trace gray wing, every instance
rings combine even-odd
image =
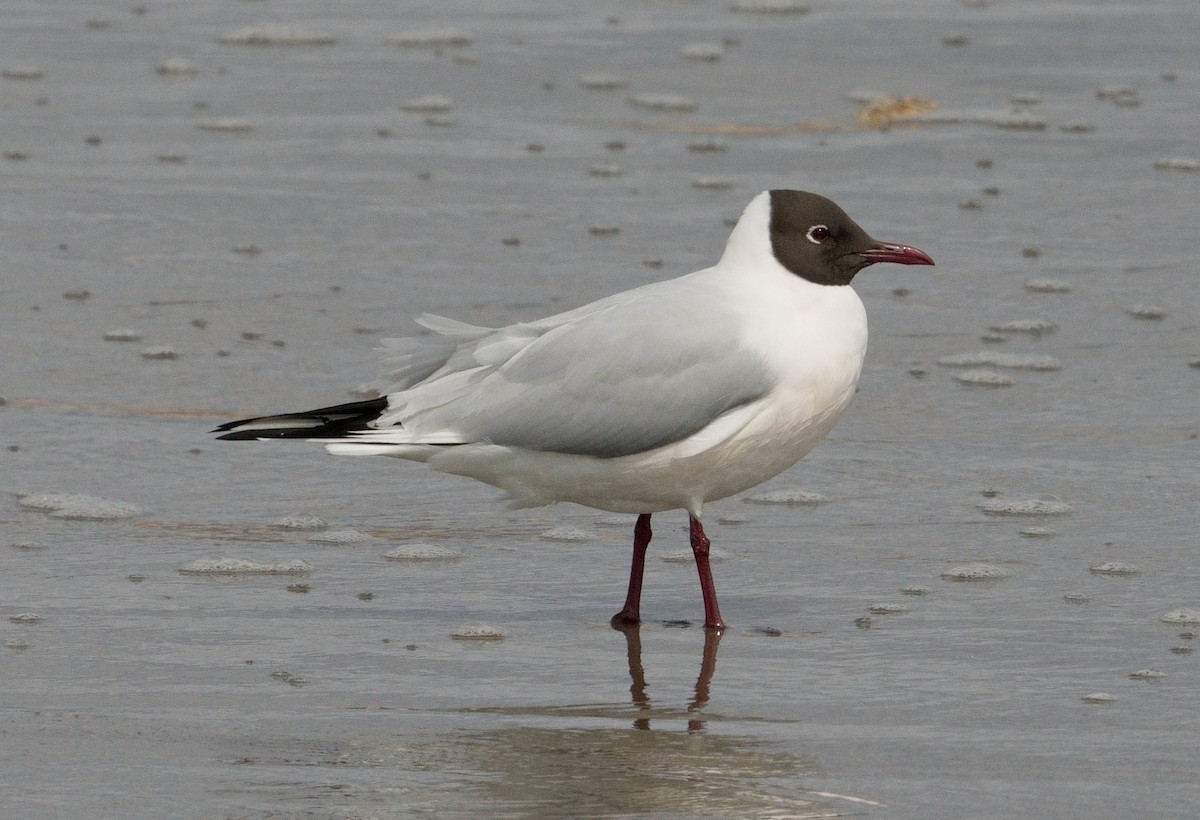
[[[455,430],[463,441],[482,441],[534,450],[612,458],[647,451],[688,438],[724,414],[769,394],[776,383],[760,357],[739,347],[734,320],[715,301],[694,295],[689,299],[640,298],[630,302],[618,302],[547,331],[453,399],[402,421],[409,430]]]

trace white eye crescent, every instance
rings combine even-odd
[[[818,245],[822,244],[833,236],[827,225],[819,224],[811,227],[805,234],[806,238],[811,242]]]

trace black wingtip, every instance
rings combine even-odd
[[[350,432],[367,429],[369,423],[379,417],[387,409],[387,397],[378,398],[320,408],[304,412],[258,417],[223,423],[210,432],[223,434],[217,436],[217,440],[240,441],[274,439],[336,439],[345,437]]]

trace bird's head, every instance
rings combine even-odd
[[[769,227],[771,248],[775,258],[785,269],[809,281],[823,285],[848,285],[861,269],[878,261],[912,265],[934,265],[933,259],[925,253],[911,246],[877,241],[870,236],[836,204],[825,197],[802,191],[779,189],[770,191],[770,214]]]

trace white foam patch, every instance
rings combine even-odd
[[[1012,573],[1005,568],[992,564],[979,562],[960,565],[947,569],[940,574],[942,578],[953,581],[968,582],[998,580],[1010,577]]]
[[[1148,681],[1159,680],[1166,677],[1166,673],[1158,670],[1150,669],[1141,669],[1128,674],[1131,679]]]
[[[148,360],[173,360],[178,357],[178,353],[174,348],[168,347],[153,347],[144,349],[141,352],[142,358]]]
[[[506,637],[506,633],[501,629],[480,623],[463,625],[451,633],[451,637],[456,640],[485,641],[500,641]]]
[[[543,540],[557,542],[581,542],[595,539],[595,534],[578,528],[564,525],[542,532],[539,537]]]
[[[975,352],[950,355],[937,360],[940,365],[951,367],[984,367],[988,366],[1009,369],[1027,369],[1037,371],[1056,371],[1062,368],[1061,362],[1053,356],[1038,354],[1018,354],[994,351]]]
[[[1057,331],[1057,324],[1049,320],[1037,319],[1029,319],[1027,320],[1016,320],[990,326],[990,330],[1000,333],[1024,333],[1037,336]]]
[[[1137,98],[1139,93],[1137,89],[1131,86],[1117,85],[1110,84],[1103,86],[1097,90],[1096,95],[1098,99],[1116,102],[1126,101]]]
[[[755,14],[808,14],[812,9],[807,3],[796,0],[737,0],[729,7],[734,13]]]
[[[103,334],[104,341],[117,342],[138,342],[142,340],[143,336],[141,332],[131,329],[116,329],[108,331]]]
[[[953,377],[961,383],[972,386],[993,387],[1008,387],[1014,383],[1011,378],[995,370],[984,368],[965,370]]]
[[[35,613],[27,612],[12,615],[7,619],[11,622],[16,624],[29,625],[40,623],[43,617]]]
[[[213,559],[200,559],[178,569],[181,574],[210,575],[251,575],[255,574],[274,575],[301,575],[312,571],[313,567],[303,560],[296,560],[267,564],[242,559],[226,558],[217,558]]]
[[[1156,170],[1176,171],[1183,172],[1196,172],[1200,171],[1200,159],[1190,157],[1178,156],[1167,157],[1154,161],[1153,166]]]
[[[703,42],[696,42],[685,45],[680,51],[680,55],[685,58],[705,62],[717,62],[724,56],[724,47],[721,43]]]
[[[250,25],[218,37],[216,41],[222,44],[235,45],[269,46],[274,45],[331,45],[337,40],[330,32],[286,23],[264,23]]]
[[[1043,499],[990,499],[978,505],[985,514],[992,515],[1037,516],[1061,515],[1072,512],[1072,507],[1062,501]]]
[[[875,604],[868,609],[872,614],[879,615],[887,615],[904,614],[910,612],[911,608],[905,605],[899,604]]]
[[[1042,527],[1027,527],[1020,530],[1019,533],[1022,537],[1029,538],[1047,538],[1055,536],[1058,533],[1053,529]]]
[[[1138,304],[1133,306],[1127,311],[1130,316],[1137,319],[1148,320],[1161,320],[1167,316],[1167,311],[1162,306],[1152,305]]]
[[[454,109],[456,103],[450,98],[443,95],[428,95],[421,97],[415,98],[404,101],[400,105],[401,110],[413,113],[444,113]]]
[[[1140,574],[1142,570],[1139,566],[1131,563],[1116,561],[1106,561],[1102,563],[1089,568],[1091,573],[1099,575],[1124,576],[1128,576]]]
[[[594,165],[588,169],[588,174],[593,177],[600,178],[616,178],[621,176],[625,173],[620,166],[615,164]]]
[[[21,497],[18,504],[25,508],[48,512],[53,517],[74,520],[115,520],[140,516],[146,513],[145,509],[137,505],[126,502],[81,494],[31,493]]]
[[[315,543],[348,544],[364,543],[374,540],[373,536],[355,529],[343,529],[329,530],[312,535],[308,540]]]
[[[1162,623],[1174,624],[1191,625],[1200,624],[1200,610],[1188,608],[1179,608],[1163,614],[1160,619]]]
[[[159,75],[166,76],[190,76],[196,74],[197,70],[194,64],[189,60],[182,58],[168,58],[157,66],[156,71]]]
[[[205,120],[195,123],[198,129],[212,132],[225,133],[247,133],[253,130],[253,125],[249,120],[233,117],[225,117]]]
[[[0,70],[0,76],[6,79],[27,81],[38,80],[44,78],[44,70],[36,66],[16,65],[6,67]]]
[[[694,552],[689,548],[672,551],[662,554],[660,560],[669,563],[677,563],[681,564],[694,562]],[[728,559],[729,553],[717,548],[710,548],[710,552],[709,557],[710,563],[717,563],[722,562]]]
[[[681,95],[648,93],[633,96],[628,101],[635,106],[653,110],[675,112],[690,112],[696,108],[696,103],[690,98]]]
[[[48,548],[49,545],[45,542],[35,541],[19,541],[12,543],[12,547],[17,550],[26,551],[40,551]]]
[[[328,523],[316,515],[308,514],[299,514],[284,517],[273,522],[270,526],[275,529],[299,531],[316,531],[328,528]]]
[[[1025,288],[1031,291],[1041,293],[1068,293],[1072,288],[1071,284],[1067,281],[1055,279],[1032,279],[1025,282]]]
[[[390,560],[399,561],[449,561],[456,560],[462,557],[461,551],[431,543],[413,543],[400,546],[385,553],[384,557]]]
[[[701,176],[694,179],[690,185],[697,190],[724,191],[733,188],[733,181],[724,177]]]
[[[795,488],[768,491],[744,498],[745,503],[771,505],[815,506],[826,502],[829,498],[818,493]]]
[[[474,41],[474,36],[470,33],[461,29],[453,28],[441,28],[406,32],[384,38],[384,44],[402,47],[425,47],[429,48],[446,47],[461,47],[469,45]]]
[[[615,90],[626,88],[629,84],[629,80],[621,75],[602,72],[583,74],[578,81],[582,87],[592,90]]]
[[[1117,698],[1113,694],[1102,692],[1097,692],[1083,696],[1082,700],[1087,703],[1092,704],[1107,704],[1116,702]]]

